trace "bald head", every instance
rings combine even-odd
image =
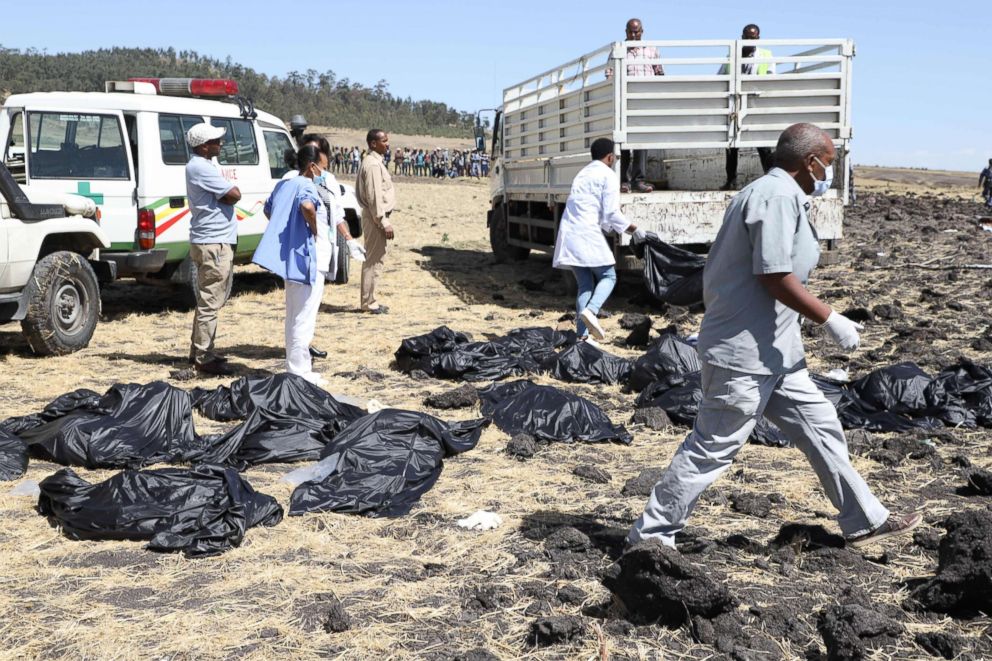
[[[832,141],[828,133],[813,124],[805,123],[799,123],[791,126],[784,130],[780,136],[775,151],[775,165],[787,171],[793,172],[806,169],[808,161],[815,157],[822,158],[834,151]]]
[[[637,18],[630,18],[626,24],[626,37],[628,41],[633,40],[641,40],[643,33],[643,26],[641,20]]]

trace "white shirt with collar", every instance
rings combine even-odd
[[[557,268],[610,266],[616,263],[603,231],[613,231],[619,234],[625,231],[630,224],[620,211],[620,184],[618,175],[602,161],[594,160],[578,173],[572,183],[565,209],[560,221],[552,265]]]

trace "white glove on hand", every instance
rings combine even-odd
[[[860,337],[858,331],[864,330],[863,326],[834,311],[832,311],[827,320],[824,322],[823,327],[827,332],[833,341],[847,351],[852,351],[857,349],[860,344]]]
[[[646,232],[640,228],[636,228],[632,234],[632,241],[635,243],[641,243],[646,241]]]
[[[356,239],[352,238],[346,242],[351,258],[359,262],[363,262],[366,261],[366,250],[360,245]]]

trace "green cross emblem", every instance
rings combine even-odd
[[[95,204],[104,204],[104,198],[103,194],[95,193],[91,192],[91,187],[89,182],[78,182],[76,194],[93,200]]]

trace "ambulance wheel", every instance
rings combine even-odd
[[[181,262],[174,275],[173,280],[181,284],[185,293],[184,298],[186,303],[191,306],[195,307],[197,303],[197,266],[188,254],[187,257]],[[227,288],[225,294],[225,304],[230,298],[233,287],[233,274],[227,284]]]
[[[343,235],[336,233],[337,250],[338,256],[337,271],[334,275],[333,282],[336,284],[346,284],[349,282],[350,266],[350,259],[347,241]]]
[[[21,321],[22,331],[33,352],[38,355],[65,355],[86,347],[90,342],[98,322],[101,308],[100,293],[97,277],[87,260],[79,254],[67,251],[60,251],[47,255],[36,263],[30,282],[24,292],[28,305],[25,318]]]

